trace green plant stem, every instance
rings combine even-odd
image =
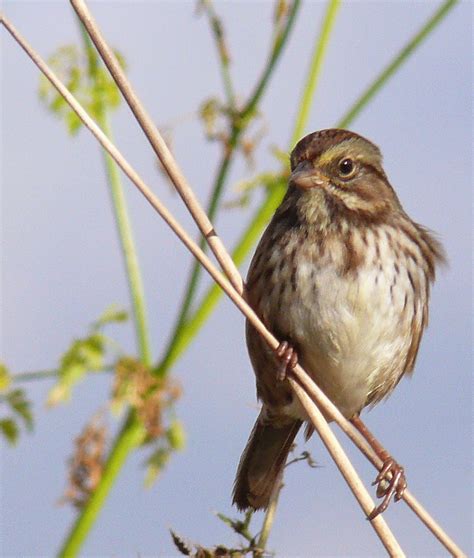
[[[174,327],[165,353],[158,368],[158,374],[162,375],[164,371],[168,369],[168,363],[171,356],[174,353],[176,344],[179,339],[181,330],[184,326],[188,317],[194,297],[196,292],[201,269],[199,262],[195,261],[192,264],[191,272],[185,289],[185,293],[182,305]],[[219,169],[212,195],[207,210],[207,214],[212,223],[217,208],[217,204],[220,197],[231,161],[232,151],[229,149],[222,160]],[[205,239],[201,237],[199,241],[199,245],[201,249],[205,249],[206,243]]]
[[[236,106],[235,95],[233,88],[230,72],[229,61],[222,67],[222,72],[224,87],[226,93],[228,105],[231,110],[235,110]]]
[[[17,383],[26,382],[45,379],[53,378],[57,377],[59,373],[59,369],[53,369],[51,370],[45,370],[29,372],[22,372],[11,375],[11,381]],[[109,365],[101,368],[90,373],[95,374],[99,374],[105,372],[111,372],[115,369],[114,365]]]
[[[110,156],[103,151],[104,161],[114,207],[114,213],[122,250],[132,305],[139,357],[145,365],[151,365],[152,358],[147,319],[145,298],[142,279],[129,218],[120,174],[117,165]],[[97,122],[107,136],[113,141],[113,136],[107,111],[104,109]]]
[[[316,39],[306,82],[301,98],[292,136],[290,143],[290,150],[304,134],[307,123],[309,119],[310,111],[313,104],[315,91],[318,84],[329,40],[340,4],[340,0],[329,0],[321,27]]]
[[[340,120],[336,126],[343,128],[348,126],[363,109],[374,96],[385,84],[388,80],[420,45],[456,4],[459,0],[445,0],[440,6],[422,27],[413,37],[400,51],[395,57],[382,71],[379,75],[369,86]]]
[[[53,378],[57,377],[59,373],[58,369],[54,369],[50,370],[45,370],[30,372],[24,372],[13,374],[11,376],[11,381],[16,383],[27,382],[38,380]]]
[[[280,493],[282,487],[281,485],[275,494],[271,499],[268,507],[265,513],[261,531],[258,540],[257,545],[259,552],[257,557],[255,552],[254,554],[255,558],[259,558],[263,553],[265,551],[268,540],[272,526],[274,521]]]
[[[228,107],[231,112],[236,112],[236,107],[235,94],[231,76],[230,73],[230,60],[224,36],[224,30],[222,22],[215,10],[211,0],[206,0],[202,3],[206,11],[209,19],[211,29],[213,33],[219,57],[220,68]]]
[[[144,365],[151,365],[152,359],[146,314],[144,291],[128,213],[120,175],[117,166],[110,156],[104,153],[104,160],[114,208],[114,213],[122,249],[132,305],[139,356]],[[130,452],[141,444],[145,436],[145,429],[136,417],[134,412],[130,410],[121,430],[115,439],[99,483],[86,505],[82,508],[64,542],[59,555],[69,558],[77,554],[102,508],[119,472],[124,464]],[[89,63],[89,70],[92,81],[97,77],[98,57],[86,31],[80,26]],[[97,120],[98,124],[109,138],[113,139],[107,109],[100,100]]]
[[[109,154],[103,151],[104,163],[114,209],[114,215],[126,272],[133,313],[139,355],[144,364],[151,365],[152,359],[149,337],[144,290],[137,254],[134,242],[131,223],[129,217],[120,173],[117,165]],[[92,82],[98,82],[99,58],[92,42],[85,28],[80,23],[80,29],[88,62],[89,75]],[[114,141],[113,134],[108,114],[108,110],[103,101],[99,97],[96,110],[97,123],[109,138]]]
[[[119,473],[131,450],[140,446],[144,439],[146,434],[144,427],[131,411],[123,426],[109,455],[99,483],[86,505],[78,516],[68,536],[58,554],[62,558],[70,558],[77,555],[86,537],[94,523]]]
[[[272,73],[287,41],[300,4],[300,0],[294,0],[285,25],[281,32],[275,38],[269,59],[251,97],[237,118],[239,124],[233,123],[229,139],[225,147],[225,151],[218,170],[207,208],[208,216],[212,223],[217,211],[225,183],[239,139],[248,126],[268,83]],[[182,304],[166,350],[157,369],[158,374],[163,375],[175,359],[176,352],[182,340],[181,333],[187,321],[202,271],[200,264],[196,260],[192,265],[191,272],[186,286]],[[199,244],[202,249],[206,248],[206,241],[201,237]],[[211,10],[210,3],[206,2],[205,7]],[[209,18],[216,17],[214,13],[210,12]],[[215,25],[211,25],[215,33]],[[221,57],[221,67],[224,64]]]

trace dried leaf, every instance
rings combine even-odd
[[[181,391],[178,385],[167,378],[158,378],[152,374],[151,370],[138,360],[130,357],[124,357],[117,362],[111,404],[113,411],[118,412],[125,405],[130,405],[136,409],[138,417],[142,422],[147,432],[147,441],[149,442],[165,434],[166,430],[163,426],[163,411],[171,406],[180,395]],[[180,433],[176,431],[176,437]]]
[[[173,542],[180,553],[187,556],[191,556],[192,552],[192,547],[189,546],[181,537],[177,535],[174,531],[170,530],[170,532]]]
[[[75,452],[69,460],[68,479],[68,485],[60,503],[71,503],[77,508],[82,508],[87,502],[91,494],[97,486],[102,476],[105,460],[107,441],[107,430],[100,415],[95,415],[85,427],[81,434],[75,439]]]
[[[220,121],[224,111],[224,109],[220,102],[215,98],[210,98],[201,103],[198,112],[200,118],[204,125],[205,133],[208,139],[216,139],[219,133]]]

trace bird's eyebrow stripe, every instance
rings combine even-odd
[[[354,143],[352,137],[351,139],[344,141],[337,145],[331,147],[321,153],[317,160],[319,164],[326,164],[334,160],[336,157],[344,155],[350,156],[351,153],[350,144]]]
[[[348,157],[352,157],[356,160],[360,160],[359,151],[356,152],[357,145],[363,143],[363,152],[368,155],[369,162],[380,158],[380,154],[377,148],[373,147],[367,142],[357,137],[349,138],[329,148],[321,153],[317,160],[318,164],[324,165],[333,161],[340,156],[341,157],[345,155]]]

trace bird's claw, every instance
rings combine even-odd
[[[298,362],[298,356],[294,349],[287,341],[282,341],[278,347],[275,352],[277,356],[280,361],[280,365],[277,370],[277,377],[278,381],[282,381],[286,379],[288,372],[292,371],[296,366]]]
[[[377,489],[376,493],[378,498],[384,498],[379,506],[374,509],[368,517],[369,521],[373,519],[378,515],[383,513],[387,508],[393,496],[395,501],[398,501],[402,498],[407,485],[404,469],[392,458],[390,457],[385,460],[381,469],[372,485],[377,485]]]

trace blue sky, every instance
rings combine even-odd
[[[365,416],[367,423],[406,468],[410,489],[467,553],[471,543],[472,458],[471,341],[471,263],[472,129],[471,4],[461,2],[351,127],[377,143],[384,153],[385,169],[409,215],[439,233],[450,260],[433,289],[430,326],[424,338],[413,378],[401,382],[392,397]],[[1,67],[2,289],[1,294],[2,358],[14,372],[52,368],[72,339],[85,333],[89,324],[112,302],[128,307],[127,290],[98,146],[85,131],[70,140],[62,124],[47,113],[37,98],[38,71],[11,39],[2,32]],[[217,511],[236,516],[229,500],[237,462],[257,413],[253,376],[246,352],[241,314],[225,299],[173,372],[185,390],[177,408],[188,434],[186,451],[176,455],[153,490],[143,489],[143,452],[130,458],[83,550],[86,556],[175,556],[168,528],[204,545],[237,543],[236,537],[212,514]],[[90,4],[108,40],[126,56],[130,76],[147,109],[160,126],[178,120],[172,149],[199,198],[205,202],[220,154],[218,145],[206,143],[195,112],[203,99],[223,94],[213,45],[205,18],[196,16],[193,2],[99,2]],[[71,403],[48,411],[44,405],[51,381],[27,384],[36,417],[35,433],[23,436],[17,448],[2,447],[0,553],[5,556],[52,556],[74,518],[74,510],[56,505],[65,487],[66,461],[72,450],[73,438],[109,395],[109,380],[97,376],[78,386]],[[360,2],[343,2],[328,51],[307,132],[332,126],[384,65],[433,12],[438,2]],[[330,556],[382,555],[383,551],[320,442],[313,436],[307,447],[321,466],[314,471],[300,465],[289,469],[269,547],[282,556]],[[155,359],[166,344],[189,266],[189,256],[131,184],[125,186],[145,283]],[[303,79],[325,4],[307,1],[261,107],[267,134],[256,151],[256,169],[252,172],[242,160],[233,166],[226,200],[233,199],[232,185],[258,171],[278,168],[269,146],[287,150]],[[264,63],[271,32],[270,2],[217,2],[228,32],[234,81],[240,98],[246,95]],[[72,11],[65,2],[9,2],[3,4],[6,13],[45,58],[61,45],[79,41]],[[189,230],[195,231],[180,201],[157,170],[151,150],[125,106],[113,121],[118,146]],[[386,517],[404,549],[411,556],[437,556],[443,551],[402,502],[390,508]],[[249,218],[247,210],[223,210],[216,225],[226,244],[231,247]],[[345,445],[364,481],[371,481],[373,469],[344,441]],[[131,326],[118,326],[112,330],[128,352],[135,350]]]

